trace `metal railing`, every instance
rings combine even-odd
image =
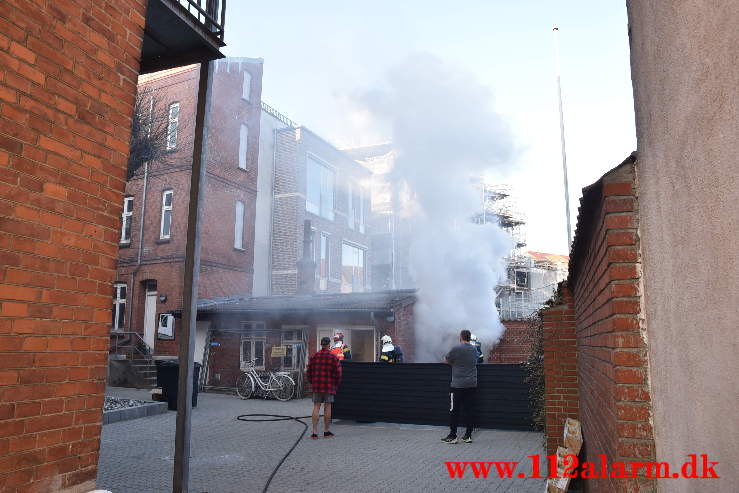
[[[126,355],[128,359],[133,359],[138,356],[143,358],[150,357],[152,353],[151,349],[143,339],[139,333],[127,331],[113,331],[110,333],[111,337],[110,352],[113,354],[119,354]]]
[[[262,110],[274,117],[287,126],[293,128],[298,128],[299,126],[298,124],[275,109],[263,101],[261,101],[261,106]]]
[[[181,10],[186,11],[190,17],[195,19],[205,27],[206,31],[210,32],[212,36],[223,42],[225,25],[226,0],[169,0],[173,3],[177,4]]]

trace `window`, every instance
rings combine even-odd
[[[316,272],[318,280],[318,286],[319,290],[324,291],[328,289],[328,283],[330,270],[329,257],[329,238],[327,233],[321,233],[318,245],[316,257],[317,268]]]
[[[131,239],[132,218],[133,212],[133,197],[125,197],[123,205],[122,220],[120,243],[130,243]]]
[[[365,229],[364,218],[364,191],[361,186],[350,182],[348,188],[348,224],[351,229],[358,229],[360,233],[364,233]]]
[[[241,363],[248,363],[254,360],[255,368],[260,369],[264,369],[265,359],[265,351],[266,337],[242,336],[241,341]]]
[[[334,171],[314,158],[307,156],[307,178],[306,207],[307,211],[330,220],[334,220]]]
[[[114,285],[112,319],[112,330],[123,330],[125,321],[126,295],[126,289],[127,287],[125,283],[115,283]]]
[[[248,134],[248,126],[242,123],[240,127],[239,146],[238,167],[241,169],[246,170],[247,164]]]
[[[250,101],[251,83],[252,78],[250,73],[244,70],[243,75],[244,75],[242,89],[242,98],[247,101]]]
[[[303,344],[302,337],[302,329],[290,329],[282,331],[282,345],[286,347],[286,354],[282,359],[282,370],[292,370],[297,369],[300,364],[300,348]]]
[[[241,326],[243,333],[241,337],[240,358],[241,368],[245,364],[254,361],[256,369],[264,369],[265,361],[266,338],[265,325],[263,322],[242,322]]]
[[[364,267],[365,257],[365,252],[361,249],[346,243],[342,243],[342,274],[341,293],[358,292],[363,291],[365,286],[365,271]]]
[[[528,288],[528,272],[524,271],[515,271],[515,283],[517,288]]]
[[[173,190],[164,190],[162,197],[161,226],[160,229],[160,239],[169,239],[171,235],[172,209],[173,195]]]
[[[241,250],[243,250],[243,240],[244,218],[244,204],[240,201],[236,201],[235,210],[235,219],[234,242],[234,248]]]
[[[174,315],[164,313],[159,315],[159,322],[158,326],[157,335],[159,339],[174,339]]]
[[[176,102],[169,105],[168,129],[167,130],[167,150],[171,150],[176,148],[177,144],[177,136],[178,122],[180,106],[180,102]]]

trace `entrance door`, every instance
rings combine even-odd
[[[352,360],[359,362],[375,362],[375,335],[373,329],[351,329],[352,341],[352,345],[350,346],[352,353]]]
[[[144,341],[149,347],[152,353],[153,353],[155,341],[155,336],[157,328],[156,323],[157,321],[156,316],[157,300],[158,298],[157,291],[147,290],[146,295],[144,321]]]

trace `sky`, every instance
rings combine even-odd
[[[518,0],[472,0],[461,2],[426,0],[351,2],[332,0],[303,1],[285,0],[278,2],[228,2],[225,55],[237,57],[260,57],[264,59],[263,100],[284,114],[340,147],[372,144],[389,140],[388,131],[351,103],[357,96],[384,84],[388,71],[413,54],[429,53],[469,73],[490,89],[493,106],[511,126],[516,150],[504,167],[491,170],[492,180],[508,184],[526,221],[527,250],[564,254],[568,252],[552,27],[558,25],[571,215],[574,232],[581,190],[625,159],[636,147],[625,2],[606,0]]]

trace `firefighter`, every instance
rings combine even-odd
[[[337,332],[333,337],[334,342],[332,348],[330,352],[336,356],[340,360],[351,360],[351,352],[349,347],[343,342],[344,336],[343,332]]]
[[[483,353],[481,348],[481,344],[478,340],[476,335],[472,333],[470,344],[474,346],[477,352],[477,364],[483,364],[484,362],[484,358]]]
[[[393,363],[403,363],[403,355],[402,351],[399,346],[393,345],[391,337],[386,335],[381,338],[382,346],[380,358],[380,362]]]

